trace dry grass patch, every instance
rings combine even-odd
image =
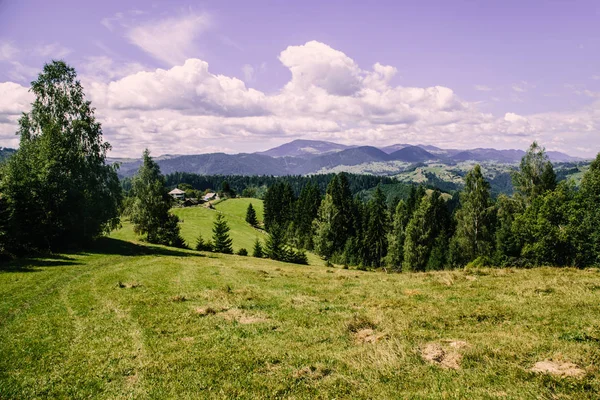
[[[458,370],[463,357],[460,350],[465,348],[469,345],[463,341],[445,340],[440,343],[435,342],[426,344],[420,351],[421,353],[421,357],[426,361],[445,369],[451,369]]]
[[[555,376],[564,377],[570,377],[581,378],[586,375],[586,371],[575,364],[568,362],[566,362],[547,360],[536,362],[531,369],[532,372],[547,374]]]
[[[231,309],[227,311],[222,313],[221,314],[225,320],[231,321],[235,321],[241,324],[252,324],[257,323],[268,322],[268,319],[261,316],[247,314],[247,313],[239,309]]]
[[[173,302],[184,302],[188,300],[184,295],[178,295],[171,297],[170,301],[171,300]]]
[[[126,283],[120,281],[117,283],[117,287],[120,288],[134,289],[142,286],[141,283],[136,282]]]

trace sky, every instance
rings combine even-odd
[[[260,151],[296,139],[327,140],[346,144],[383,146],[397,143],[428,144],[448,148],[494,147],[500,149],[525,149],[535,139],[548,149],[588,158],[600,152],[600,2],[596,0],[482,0],[360,1],[316,0],[290,1],[261,0],[153,1],[0,0],[0,147],[18,147],[16,132],[21,113],[29,111],[33,96],[28,87],[47,62],[61,58],[74,67],[112,149],[110,157],[138,157],[146,147],[155,155],[219,152],[231,153]]]

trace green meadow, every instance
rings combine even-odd
[[[130,224],[125,223],[122,229],[99,241],[89,251],[13,261],[0,270],[0,399],[86,398],[177,399],[220,398],[347,399],[466,399],[597,399],[600,391],[600,270],[547,268],[525,269],[478,269],[402,274],[326,268],[319,261],[303,266],[247,257],[222,255],[150,245],[137,241]],[[243,222],[248,199],[226,200],[215,207],[227,216],[235,248],[250,248],[254,238],[264,234]],[[191,244],[200,232],[209,239],[215,211],[199,207],[175,210],[182,220],[182,235]],[[557,375],[531,370],[541,360],[563,367]]]

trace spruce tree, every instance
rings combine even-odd
[[[221,213],[217,213],[217,215],[213,225],[213,236],[212,240],[213,244],[213,251],[220,253],[233,254],[232,241],[229,235],[230,229],[225,218]]]
[[[262,258],[264,255],[262,246],[260,241],[257,237],[255,240],[255,242],[253,248],[253,257],[260,258]]]
[[[257,215],[256,217],[256,212],[252,204],[253,203],[250,203],[247,208],[246,216],[245,221],[246,219],[246,222],[253,226],[257,226],[258,224]]]
[[[388,246],[387,236],[388,226],[388,219],[386,201],[385,197],[379,185],[378,184],[373,197],[369,202],[367,206],[367,214],[366,233],[364,239],[365,257],[363,261],[363,265],[378,268],[384,264],[384,258],[387,254]]]
[[[302,188],[302,189],[294,210],[295,214],[294,219],[294,235],[297,239],[299,247],[311,250],[314,246],[313,237],[313,221],[317,216],[321,201],[321,195],[316,184],[309,183]]]
[[[97,122],[90,102],[86,100],[83,88],[77,79],[75,70],[62,61],[54,61],[46,65],[36,80],[32,82],[31,91],[35,97],[30,112],[23,114],[19,121],[20,144],[18,150],[8,161],[3,172],[1,192],[10,210],[9,228],[13,243],[23,252],[29,249],[54,250],[83,245],[119,225],[119,210],[122,194],[115,167],[106,164],[106,154],[111,145],[103,141],[101,124]]]
[[[456,214],[457,226],[455,237],[461,257],[465,263],[473,260],[481,256],[492,257],[493,245],[493,216],[494,210],[490,193],[490,185],[484,178],[479,165],[476,165],[467,175],[465,179],[465,186],[461,193],[460,200],[460,207]]]
[[[282,261],[285,260],[286,252],[285,233],[281,226],[277,224],[273,224],[269,233],[269,235],[266,241],[264,251],[265,255],[270,259]]]
[[[168,212],[172,203],[172,199],[168,194],[164,178],[157,163],[152,159],[147,148],[143,154],[143,161],[142,165],[133,179],[132,192],[133,197],[130,210],[130,219],[134,226],[134,232],[145,237],[148,242],[180,247],[184,246],[183,241],[180,236],[180,230],[178,224],[178,217]]]

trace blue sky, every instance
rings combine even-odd
[[[16,120],[32,100],[27,88],[45,62],[59,57],[75,67],[102,124],[115,156],[138,156],[146,146],[156,155],[165,153],[240,152],[261,150],[297,138],[330,140],[350,144],[385,145],[395,143],[421,143],[460,148],[478,147],[523,148],[536,139],[548,148],[591,158],[600,148],[600,7],[596,1],[381,1],[377,2],[319,1],[288,2],[274,1],[115,1],[93,2],[59,1],[0,1],[0,146],[16,146]]]

